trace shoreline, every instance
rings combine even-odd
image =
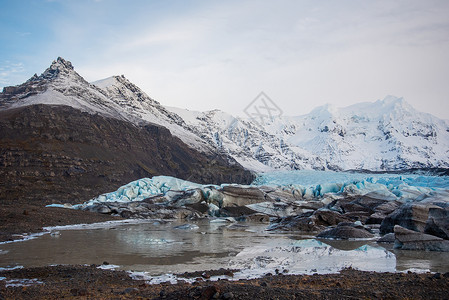
[[[59,226],[99,223],[104,222],[125,220],[124,218],[101,214],[87,211],[73,210],[62,208],[45,207],[40,202],[32,203],[28,203],[24,201],[4,201],[0,207],[0,215],[4,218],[0,224],[0,243],[20,241],[17,236],[24,237],[39,234],[45,234],[45,228]]]
[[[150,284],[146,281],[134,279],[125,271],[100,269],[98,265],[83,266],[79,265],[59,265],[53,266],[30,268],[20,268],[0,271],[0,298],[5,299],[30,298],[35,299],[85,298],[104,299],[132,299],[141,297],[148,299],[298,299],[306,298],[311,299],[335,298],[340,299],[358,298],[429,299],[444,299],[449,289],[449,273],[381,273],[361,271],[353,269],[345,269],[333,274],[293,275],[283,274],[271,275],[249,280],[241,279],[236,281],[224,280],[210,281],[206,273],[191,274],[195,278],[192,283],[180,282],[175,284],[167,283]]]

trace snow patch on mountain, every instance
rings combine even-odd
[[[196,134],[205,138],[233,157],[244,166],[255,171],[264,171],[274,169],[369,170],[375,171],[386,170],[397,170],[413,168],[449,167],[449,127],[448,123],[429,114],[418,112],[402,98],[387,96],[384,100],[362,103],[343,108],[327,105],[318,107],[308,114],[294,117],[286,116],[275,118],[257,126],[248,119],[236,118],[230,115],[216,110],[202,113],[167,107],[172,111],[181,116]]]

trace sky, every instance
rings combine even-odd
[[[80,0],[0,0],[0,87],[20,84],[36,73],[40,74],[59,56],[72,62],[76,71],[88,81],[99,80],[114,75],[123,75],[161,104],[201,111],[219,109],[237,115],[244,115],[244,109],[263,91],[287,115],[300,115],[308,113],[315,107],[328,103],[340,107],[367,101],[372,102],[390,95],[402,97],[418,110],[449,120],[449,0],[427,0],[388,1],[372,0],[288,0],[268,1],[236,0],[220,1]]]

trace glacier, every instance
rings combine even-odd
[[[351,172],[301,170],[299,171],[278,171],[259,174],[251,186],[240,186],[242,187],[256,187],[260,188],[269,187],[280,189],[290,193],[301,193],[301,197],[321,197],[345,193],[347,195],[369,195],[370,197],[387,200],[397,200],[410,201],[421,200],[430,196],[443,198],[449,189],[449,176],[436,176],[413,174],[405,174],[401,175],[395,174],[371,174]],[[211,205],[216,195],[217,191],[226,186],[239,186],[235,184],[209,185],[204,185],[168,176],[155,176],[151,178],[143,178],[129,183],[119,188],[115,191],[100,195],[84,203],[71,206],[58,204],[48,205],[55,207],[68,207],[80,209],[99,203],[108,202],[126,202],[141,201],[152,196],[164,196],[170,202],[172,195],[169,191],[185,191],[195,189],[200,189],[204,197]]]

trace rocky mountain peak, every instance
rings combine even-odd
[[[42,80],[52,80],[63,74],[67,75],[73,72],[74,72],[74,68],[71,62],[64,59],[60,57],[59,57],[54,61],[53,61],[49,68],[48,68],[39,76],[36,74],[31,78],[28,81],[30,82]]]

